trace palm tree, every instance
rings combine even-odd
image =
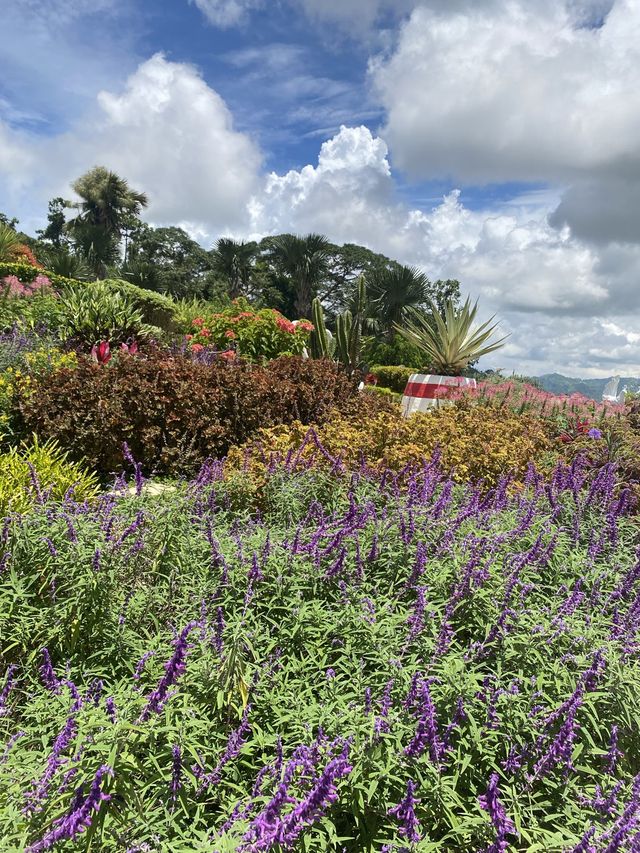
[[[103,273],[107,265],[111,263],[117,258],[120,242],[124,228],[129,226],[133,217],[137,217],[148,204],[147,196],[143,193],[131,189],[127,181],[105,167],[97,166],[90,170],[73,183],[72,187],[81,200],[76,205],[79,214],[67,224],[78,246],[90,261],[97,274]]]
[[[311,314],[311,304],[319,285],[328,273],[331,245],[323,235],[309,234],[305,236],[283,234],[271,240],[271,257],[282,273],[288,277],[295,291],[295,310],[299,318],[309,318]]]
[[[229,297],[235,298],[241,295],[248,285],[252,270],[256,251],[256,243],[237,242],[228,238],[220,238],[211,254],[214,271],[227,280]]]
[[[403,266],[394,266],[376,270],[372,275],[368,284],[370,303],[370,314],[376,328],[393,338],[395,326],[402,324],[410,308],[420,308],[428,302],[430,294],[430,281],[424,273],[415,267]]]

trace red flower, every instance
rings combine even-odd
[[[225,337],[232,340],[237,338],[237,336],[235,332],[231,330],[227,330],[225,333]]]
[[[203,327],[200,331],[200,333],[203,337],[207,338],[210,336],[210,332],[208,329],[204,328]]]
[[[227,350],[229,351],[224,351],[220,353],[220,357],[224,358],[226,360],[232,360],[236,358],[236,353],[232,350]]]
[[[185,338],[186,338],[187,341],[192,340],[193,336],[192,334],[186,334]]]
[[[192,351],[195,352],[201,352],[204,348],[203,344],[196,343],[191,346]]]
[[[205,321],[202,317],[198,317],[193,320],[192,323],[193,326],[198,327],[204,326]]]
[[[377,377],[372,373],[368,373],[365,377],[365,382],[368,384],[377,385]]]
[[[106,364],[111,360],[110,346],[108,341],[102,341],[92,347],[91,354],[92,358],[99,364]]]

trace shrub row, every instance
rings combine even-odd
[[[439,451],[442,466],[458,482],[481,478],[489,485],[494,485],[507,472],[521,478],[532,461],[538,462],[552,447],[543,423],[534,417],[487,406],[444,408],[431,413],[420,413],[404,420],[397,407],[391,411],[374,411],[368,415],[336,412],[322,424],[311,430],[301,422],[261,430],[256,438],[245,446],[231,450],[229,460],[232,466],[251,471],[258,483],[273,457],[284,459],[290,451],[298,451],[298,458],[306,464],[312,458],[321,466],[332,466],[336,457],[349,467],[359,467],[362,462],[374,468],[390,468],[396,472]]]
[[[204,364],[159,352],[145,357],[122,356],[103,366],[82,358],[77,368],[55,371],[28,394],[19,390],[14,410],[14,428],[19,432],[55,440],[69,450],[74,460],[84,459],[103,476],[122,469],[124,441],[128,443],[135,458],[142,462],[147,473],[181,475],[195,471],[207,458],[223,456],[232,444],[244,442],[259,429],[297,420],[303,423],[323,422],[333,408],[356,404],[356,387],[332,362],[283,357],[262,368],[245,362]]]

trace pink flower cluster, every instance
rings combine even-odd
[[[28,296],[41,290],[50,288],[51,282],[47,276],[39,274],[32,282],[23,282],[15,275],[10,275],[3,278],[1,282],[3,291],[10,296]]]

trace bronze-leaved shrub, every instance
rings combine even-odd
[[[103,366],[83,357],[76,368],[56,371],[28,394],[19,394],[13,414],[16,427],[26,434],[36,433],[41,440],[54,439],[75,459],[84,459],[104,476],[123,468],[123,442],[128,444],[134,457],[142,463],[146,473],[179,475],[193,473],[207,458],[224,456],[231,445],[244,442],[262,428],[298,420],[303,423],[322,423],[333,408],[347,406],[356,395],[355,385],[331,362],[285,357],[260,367],[238,360],[231,363],[217,361],[212,364],[196,363],[187,358],[154,351],[146,357],[122,355]]]

